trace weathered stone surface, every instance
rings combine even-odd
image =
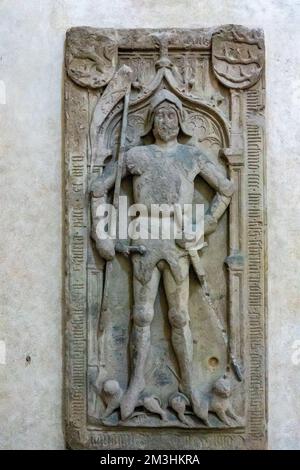
[[[266,444],[265,375],[265,266],[263,170],[264,160],[264,84],[263,80],[264,42],[262,31],[229,25],[211,29],[195,30],[100,30],[89,28],[73,28],[67,32],[65,98],[67,234],[66,243],[67,263],[66,298],[67,306],[66,343],[67,349],[66,390],[67,442],[73,448],[104,448],[106,444],[113,448],[233,448],[264,448]],[[127,240],[125,244],[101,238],[98,228],[101,219],[99,209],[110,200],[122,216],[119,195],[128,196],[129,203],[142,204],[149,210],[152,204],[174,204],[180,206],[197,202],[205,205],[204,240],[188,242],[184,232],[184,240],[152,240],[143,235],[137,240]],[[112,72],[112,62],[102,60],[100,70],[96,58],[94,65],[85,67],[83,80],[73,61],[76,54],[83,61],[90,61],[113,36],[118,58],[110,80],[96,80],[99,91],[95,91],[95,71],[105,77]],[[194,430],[188,438],[181,430]],[[175,211],[171,220],[172,228],[176,222]],[[151,224],[157,219],[151,214]]]
[[[300,42],[299,20],[300,8],[296,0],[271,0],[267,2],[242,0],[193,0],[176,2],[176,8],[173,0],[140,2],[137,9],[133,0],[83,0],[77,3],[66,0],[50,0],[36,1],[2,0],[0,7],[0,27],[2,34],[0,43],[1,191],[2,208],[1,259],[1,284],[2,306],[0,314],[0,340],[6,341],[6,365],[0,363],[0,414],[2,422],[0,437],[0,448],[60,448],[64,446],[61,385],[62,376],[61,307],[62,265],[62,213],[63,204],[61,178],[62,145],[61,118],[63,96],[61,92],[65,33],[70,26],[83,25],[120,28],[147,27],[163,28],[178,25],[184,28],[194,28],[199,25],[214,26],[221,22],[241,24],[251,27],[261,26],[265,31],[267,50],[266,71],[267,75],[268,143],[266,172],[268,184],[266,191],[269,214],[267,232],[269,248],[268,269],[269,391],[268,444],[270,448],[296,449],[300,442],[300,404],[298,399],[300,380],[297,346],[300,336],[299,311],[299,219],[299,207],[291,202],[300,199],[299,170],[299,118],[300,100],[299,85],[300,49],[294,46]],[[226,437],[219,441],[228,445],[230,440]],[[25,360],[28,353],[32,359],[30,365]],[[3,98],[4,86],[6,90],[6,105]],[[108,441],[102,440],[103,445],[108,445]]]

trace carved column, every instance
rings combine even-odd
[[[230,179],[234,182],[236,190],[232,198],[229,210],[229,255],[225,261],[228,268],[229,282],[229,348],[234,358],[242,365],[243,359],[242,345],[243,343],[242,333],[243,313],[243,297],[242,292],[243,288],[244,256],[244,248],[243,244],[244,236],[245,203],[243,195],[244,181],[244,142],[242,130],[243,113],[241,95],[241,91],[234,89],[230,89],[231,103],[231,126],[230,147],[222,151],[224,157],[228,166]]]

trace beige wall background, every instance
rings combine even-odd
[[[78,25],[105,27],[203,27],[229,23],[264,27],[267,51],[267,124],[268,150],[267,157],[269,273],[268,291],[269,301],[268,324],[269,398],[269,447],[275,449],[300,449],[300,288],[300,158],[299,153],[300,131],[299,119],[300,93],[300,0],[27,0],[0,0],[0,224],[0,449],[64,449],[62,411],[62,296],[63,274],[62,245],[62,86],[64,37],[67,28]]]

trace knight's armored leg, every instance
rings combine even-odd
[[[131,372],[129,386],[125,394],[121,403],[121,417],[123,421],[130,416],[137,404],[139,397],[145,386],[145,379],[144,377],[146,361],[149,353],[151,343],[150,332],[150,328],[154,313],[154,304],[159,283],[160,275],[159,269],[155,268],[150,281],[144,286],[134,277],[134,300],[132,341],[131,348],[132,355]]]
[[[182,267],[184,271],[183,276],[184,278],[180,284],[177,284],[169,268],[166,268],[163,275],[164,285],[169,307],[169,319],[172,330],[172,343],[179,366],[180,371],[181,383],[180,387],[183,393],[186,393],[189,397],[192,389],[192,364],[193,346],[191,333],[189,323],[188,305],[189,293],[189,284],[188,265],[186,261],[183,261],[183,266]]]
[[[189,262],[186,258],[182,258],[179,262],[181,266],[183,281],[178,284],[175,280],[169,268],[164,271],[164,284],[169,307],[169,319],[172,329],[172,342],[173,346],[179,366],[181,382],[180,387],[181,391],[189,398],[195,414],[207,424],[207,415],[206,404],[202,403],[193,384],[193,367],[192,363],[193,357],[193,342],[190,327],[190,322],[188,310],[189,292]]]

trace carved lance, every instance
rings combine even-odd
[[[119,200],[121,185],[123,167],[124,161],[126,138],[126,134],[128,118],[128,112],[130,95],[131,83],[129,83],[124,98],[124,102],[122,119],[120,141],[117,163],[116,177],[115,182],[113,198],[113,205],[116,211],[116,220],[117,224],[116,233],[118,233],[118,220]],[[113,261],[107,261],[106,264],[104,284],[102,300],[99,319],[98,332],[102,335],[108,314],[108,299],[110,279],[111,278],[110,274],[112,270],[112,265]],[[115,248],[117,252],[127,255],[133,252],[137,252],[142,255],[144,254],[146,250],[144,246],[125,246],[121,243],[117,241]]]
[[[101,371],[105,372],[105,327],[109,317],[108,298],[110,287],[110,282],[113,265],[113,260],[106,262],[103,291],[98,324],[98,329],[97,333],[99,337],[99,354],[100,364],[99,377],[101,377]],[[128,112],[131,83],[129,83],[124,98],[123,112],[122,119],[120,141],[117,164],[117,169],[113,199],[113,205],[118,212],[119,199],[123,165],[126,139],[127,119]]]
[[[124,102],[122,119],[120,141],[117,164],[116,178],[115,182],[113,200],[113,205],[118,214],[120,192],[125,149],[128,114],[129,101],[131,84],[130,83],[124,97]],[[109,289],[110,273],[112,270],[112,261],[107,261],[106,264],[103,293],[101,306],[99,320],[99,326],[98,330],[101,335],[103,333],[104,327],[108,313],[108,297]],[[116,231],[118,234],[118,226]],[[118,215],[117,220],[118,222]]]

